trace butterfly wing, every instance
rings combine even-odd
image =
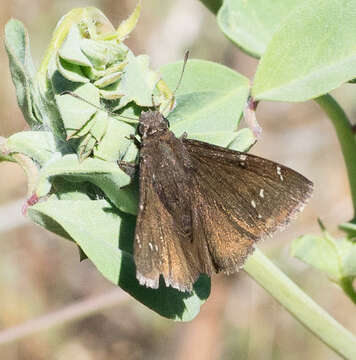
[[[235,272],[244,262],[248,254],[252,252],[254,243],[265,236],[270,234],[279,229],[283,229],[296,214],[301,211],[312,192],[312,183],[300,174],[289,168],[263,158],[252,155],[231,150],[194,140],[185,139],[184,144],[190,156],[194,170],[194,190],[195,197],[192,202],[195,228],[193,241],[206,242],[216,271]]]
[[[140,151],[140,198],[134,245],[134,255],[137,271],[137,277],[141,284],[154,288],[158,287],[161,274],[167,284],[183,291],[191,291],[193,285],[200,273],[212,274],[221,271],[229,273],[236,272],[243,264],[247,256],[252,252],[256,241],[280,228],[284,227],[295,214],[301,210],[312,191],[312,183],[300,174],[286,167],[259,157],[188,139],[182,140],[175,138],[171,133],[157,141],[152,141]]]

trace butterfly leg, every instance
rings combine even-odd
[[[184,131],[183,134],[178,138],[181,140],[183,140],[187,139],[188,135],[187,132]]]
[[[122,170],[133,179],[138,173],[138,165],[134,163],[118,160],[117,163],[121,170]]]
[[[127,139],[132,140],[133,140],[134,144],[138,147],[139,150],[141,147],[141,143],[136,137],[134,134],[130,134],[127,138],[126,136]]]

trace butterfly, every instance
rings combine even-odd
[[[158,288],[161,276],[166,284],[181,291],[192,291],[194,283],[201,273],[211,275],[218,272],[233,273],[238,271],[252,252],[257,241],[279,229],[283,229],[294,216],[302,210],[312,192],[313,183],[294,170],[264,158],[187,138],[186,134],[178,138],[169,128],[168,120],[157,109],[140,113],[138,132],[142,142],[135,142],[139,147],[139,205],[134,240],[134,259],[136,266],[136,276],[140,284],[153,288]],[[122,169],[128,170],[123,162]]]

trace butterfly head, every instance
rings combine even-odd
[[[148,136],[152,135],[157,132],[168,130],[169,124],[168,120],[158,111],[156,111],[148,110],[150,111],[142,112],[139,119],[139,123],[138,132],[141,137],[144,138]]]

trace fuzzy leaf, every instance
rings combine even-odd
[[[117,30],[117,36],[119,41],[122,41],[127,38],[131,31],[135,28],[140,15],[141,9],[141,0],[138,0],[138,2],[133,12],[129,17],[129,18],[123,21],[119,26]]]
[[[86,135],[92,126],[91,120],[92,122],[94,115],[98,112],[97,108],[83,101],[68,94],[64,95],[56,95],[56,101],[68,138],[77,136],[77,137]],[[100,103],[99,92],[95,86],[89,83],[77,88],[74,93],[83,98],[95,106],[100,107]]]
[[[41,121],[40,114],[41,102],[33,83],[33,77],[35,72],[30,51],[30,47],[28,34],[22,23],[12,18],[6,25],[5,30],[5,45],[9,59],[9,62],[12,79],[16,89],[16,94],[18,103],[27,122],[32,127],[38,125]]]
[[[128,52],[128,48],[123,44],[119,44],[115,41],[107,41],[87,39],[83,38],[80,43],[81,49],[82,51],[90,61],[93,66],[98,69],[105,69],[105,67],[115,63],[123,61],[125,59]]]
[[[342,84],[356,77],[356,49],[355,45],[356,25],[355,19],[356,13],[356,0],[340,0],[336,1],[324,0],[317,0],[313,1],[306,1],[294,11],[274,34],[261,60],[257,70],[252,91],[253,97],[257,100],[296,101],[305,101],[322,95],[336,88]]]
[[[25,131],[16,133],[9,137],[6,143],[6,148],[12,153],[21,153],[26,155],[31,158],[37,162],[42,166],[48,161],[50,160],[53,155],[56,151],[56,147],[54,138],[51,132],[45,131]]]
[[[41,170],[40,177],[36,190],[36,194],[40,197],[47,195],[51,189],[52,185],[52,179],[57,178],[62,178],[67,181],[88,182],[92,183],[102,190],[107,197],[113,202],[118,209],[131,214],[136,214],[137,208],[137,202],[130,191],[124,187],[129,184],[131,180],[129,176],[120,169],[117,164],[93,158],[88,158],[81,162],[78,159],[77,155],[72,154],[63,156],[55,161],[53,160],[45,167]]]
[[[197,140],[198,140],[216,145],[230,148],[237,151],[246,151],[254,144],[256,140],[251,130],[247,128],[245,128],[235,132],[227,132],[229,131],[223,132],[224,131],[218,132],[198,133],[194,133],[192,137]]]
[[[75,64],[82,66],[86,66],[91,67],[92,65],[89,60],[81,50],[80,45],[82,38],[77,24],[73,24],[70,29],[67,36],[58,52],[59,56],[63,59],[70,63]]]
[[[209,142],[216,143],[221,143],[221,132],[231,132],[236,130],[246,103],[249,91],[249,80],[245,77],[234,71],[222,65],[211,62],[199,60],[188,60],[182,82],[176,94],[176,107],[168,116],[172,131],[179,137],[185,130],[190,138],[195,138],[195,133],[199,137],[203,129],[204,133],[209,135]],[[182,62],[171,64],[165,66],[160,69],[163,78],[170,88],[175,88],[182,69]]]
[[[296,6],[301,4],[301,0],[225,0],[217,15],[218,24],[225,35],[244,51],[249,54],[257,58],[263,55],[267,45],[273,34],[287,16],[290,15]]]
[[[84,138],[80,142],[78,149],[78,153],[81,161],[83,160],[92,154],[99,143],[106,133],[108,126],[108,114],[104,111],[97,111],[90,121],[91,126]]]
[[[305,235],[293,240],[291,251],[293,256],[327,274],[328,277],[334,281],[338,281],[342,276],[340,267],[339,256],[337,252],[337,244],[332,238],[328,239],[323,236]]]
[[[104,136],[98,144],[94,150],[94,156],[102,159],[108,161],[115,161],[122,158],[126,153],[129,147],[133,142],[127,138],[131,135],[135,133],[135,128],[117,119],[109,118],[108,121],[108,127],[106,132]]]
[[[118,82],[116,87],[111,87],[109,92],[117,94],[117,97],[121,97],[120,103],[117,109],[121,108],[133,100],[138,105],[142,107],[147,106],[152,106],[152,97],[153,91],[159,79],[159,75],[155,72],[149,69],[149,57],[145,55],[140,55],[136,57],[129,53],[126,59],[127,63],[123,74],[120,81]]]
[[[33,221],[50,230],[58,233],[58,228],[77,243],[83,251],[105,277],[110,281],[118,285],[139,301],[161,315],[174,320],[187,321],[193,319],[199,311],[201,306],[210,294],[210,280],[206,277],[201,277],[195,285],[193,294],[183,293],[172,288],[168,288],[163,284],[156,290],[140,286],[135,275],[135,266],[132,255],[132,242],[134,231],[135,221],[132,216],[122,214],[113,208],[105,200],[93,201],[58,201],[53,200],[39,203],[29,208],[29,215]],[[57,228],[48,227],[49,223]]]
[[[89,82],[89,80],[85,75],[82,70],[82,69],[79,65],[71,63],[57,56],[56,58],[57,60],[56,65],[57,63],[57,69],[62,76],[66,79],[72,82],[85,83]]]
[[[356,277],[356,243],[347,239],[334,239],[324,230],[322,236],[305,235],[300,237],[293,242],[292,247],[292,252],[293,256],[327,274],[330,279],[338,284],[350,298],[350,299],[356,303],[356,293],[352,286],[353,279]]]

